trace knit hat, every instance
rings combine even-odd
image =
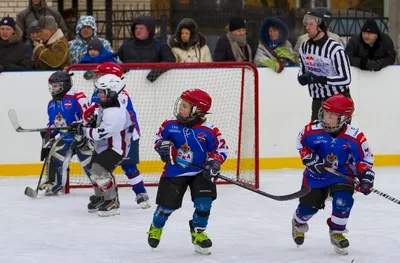
[[[35,21],[32,21],[28,28],[28,34],[32,33],[37,32],[41,29],[40,28],[38,24],[40,22],[37,20],[33,20]]]
[[[232,17],[229,21],[229,31],[231,31],[231,32],[239,29],[246,28],[246,22],[243,18],[239,17]]]
[[[103,46],[102,42],[98,39],[97,38],[92,40],[88,43],[87,48],[88,51],[92,49],[99,51],[103,48]]]
[[[38,25],[39,28],[42,29],[57,30],[58,28],[58,24],[56,22],[54,17],[52,16],[43,16],[39,18]]]
[[[3,18],[0,21],[0,26],[4,25],[9,26],[15,30],[15,28],[16,24],[14,19],[8,16]]]
[[[361,31],[363,32],[367,32],[377,34],[381,33],[380,32],[379,28],[375,20],[371,19],[367,19],[364,24]]]

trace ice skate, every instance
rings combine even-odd
[[[153,248],[157,248],[158,245],[160,241],[163,229],[161,228],[156,228],[152,223],[149,230],[146,234],[148,235],[148,242],[149,246]]]
[[[304,233],[305,233],[309,230],[308,225],[309,224],[297,225],[295,219],[292,219],[292,237],[294,241],[297,245],[297,247],[300,247],[304,242],[305,237]]]
[[[119,215],[120,213],[119,209],[120,207],[118,196],[113,199],[109,200],[104,200],[104,201],[98,208],[97,214],[101,217],[105,217]]]
[[[334,247],[335,254],[336,253],[343,255],[347,255],[348,253],[347,249],[345,248],[349,247],[349,243],[348,239],[344,236],[342,231],[340,232],[329,230],[330,237],[331,243]]]
[[[212,242],[205,232],[204,233],[205,228],[193,227],[192,222],[190,219],[189,223],[192,240],[193,246],[194,244],[195,252],[196,252],[200,254],[207,255],[211,254],[211,252],[209,248],[212,247]]]
[[[141,193],[137,194],[135,201],[140,205],[142,209],[147,209],[151,207],[149,200],[149,197],[147,193]]]
[[[90,203],[88,205],[88,211],[89,213],[93,213],[98,211],[100,206],[103,204],[104,200],[105,199],[101,196],[92,195],[90,198]]]

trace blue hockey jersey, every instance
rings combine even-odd
[[[187,127],[181,124],[174,118],[172,118],[163,122],[156,135],[155,145],[161,140],[168,140],[172,142],[177,150],[177,158],[182,160],[186,163],[178,162],[173,165],[165,164],[161,177],[193,176],[202,171],[192,167],[189,167],[187,163],[204,168],[205,161],[213,160],[217,160],[223,163],[227,157],[228,151],[228,147],[218,128],[210,124],[202,123],[197,124],[190,128]]]
[[[325,131],[322,126],[317,120],[307,124],[299,134],[297,140],[297,148],[302,159],[312,152],[316,153],[320,158],[324,158],[327,164],[339,172],[352,177],[361,172],[367,169],[372,169],[374,158],[366,138],[364,134],[357,128],[346,125],[341,133],[335,138]],[[303,186],[309,186],[313,188],[321,188],[338,182],[346,183],[346,180],[333,174],[327,172],[322,174],[314,174],[307,167],[304,171],[303,182]]]
[[[47,110],[49,119],[48,127],[63,127],[68,125],[74,122],[82,119],[83,112],[89,107],[89,102],[84,93],[73,89],[70,89],[63,97],[62,99],[57,101],[51,100],[48,104]],[[66,134],[64,137],[64,141],[67,143],[71,143],[74,141],[74,137],[70,134]],[[55,136],[59,132],[53,132],[52,135]],[[61,133],[65,133],[67,131],[58,131]]]
[[[139,139],[140,135],[140,128],[138,122],[137,115],[134,109],[133,104],[129,95],[127,91],[124,90],[123,89],[118,98],[121,104],[126,105],[126,108],[130,115],[133,123],[134,123],[135,129],[131,140],[135,140]],[[100,100],[98,96],[98,92],[97,88],[96,90],[92,95],[91,99],[91,103],[94,103],[99,104]]]

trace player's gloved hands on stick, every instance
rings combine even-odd
[[[325,159],[321,158],[315,153],[310,153],[302,159],[303,164],[308,168],[315,174],[322,174],[326,172],[325,167],[324,169],[325,163]]]
[[[207,162],[205,166],[205,171],[202,173],[203,177],[210,181],[212,181],[212,179],[216,179],[220,173],[221,163],[217,160],[211,160]]]
[[[165,140],[161,140],[156,144],[155,149],[158,153],[160,156],[161,160],[167,164],[172,164],[173,166],[176,162],[177,151],[174,145],[171,141]]]
[[[366,195],[370,194],[373,187],[375,174],[372,170],[365,170],[359,174],[358,177],[360,181],[360,192],[361,192],[365,195]]]
[[[83,131],[83,124],[80,122],[74,122],[69,125],[69,129],[70,128],[68,131],[75,136],[75,138],[76,140],[76,136],[83,136],[84,132]]]
[[[327,78],[323,76],[318,76],[310,72],[308,72],[300,76],[298,76],[298,80],[299,82],[302,86],[310,84],[315,84],[317,83],[325,85],[327,82]]]

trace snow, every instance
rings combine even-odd
[[[398,262],[400,255],[400,205],[374,194],[367,196],[357,193],[355,197],[355,204],[348,223],[349,255],[345,256],[335,254],[330,243],[326,221],[331,211],[330,203],[309,222],[310,230],[306,235],[305,244],[298,249],[291,238],[291,220],[298,201],[275,201],[233,185],[218,185],[218,199],[214,202],[207,232],[213,243],[212,254],[208,256],[195,253],[190,238],[188,222],[194,210],[188,192],[182,208],[171,215],[164,230],[159,247],[152,252],[148,245],[146,232],[150,225],[155,207],[154,202],[157,188],[153,187],[148,188],[153,207],[143,211],[134,201],[135,196],[130,188],[120,188],[121,212],[119,216],[104,218],[88,213],[86,208],[92,189],[72,189],[72,194],[46,198],[41,192],[37,199],[30,199],[22,193],[26,186],[36,187],[38,177],[0,177],[0,263],[78,263],[83,262],[87,263],[180,262],[200,262],[209,263],[226,262],[313,263],[339,263]],[[272,194],[287,194],[298,190],[301,182],[301,170],[287,170],[261,172],[261,189]],[[400,168],[377,167],[375,188],[399,199]]]

